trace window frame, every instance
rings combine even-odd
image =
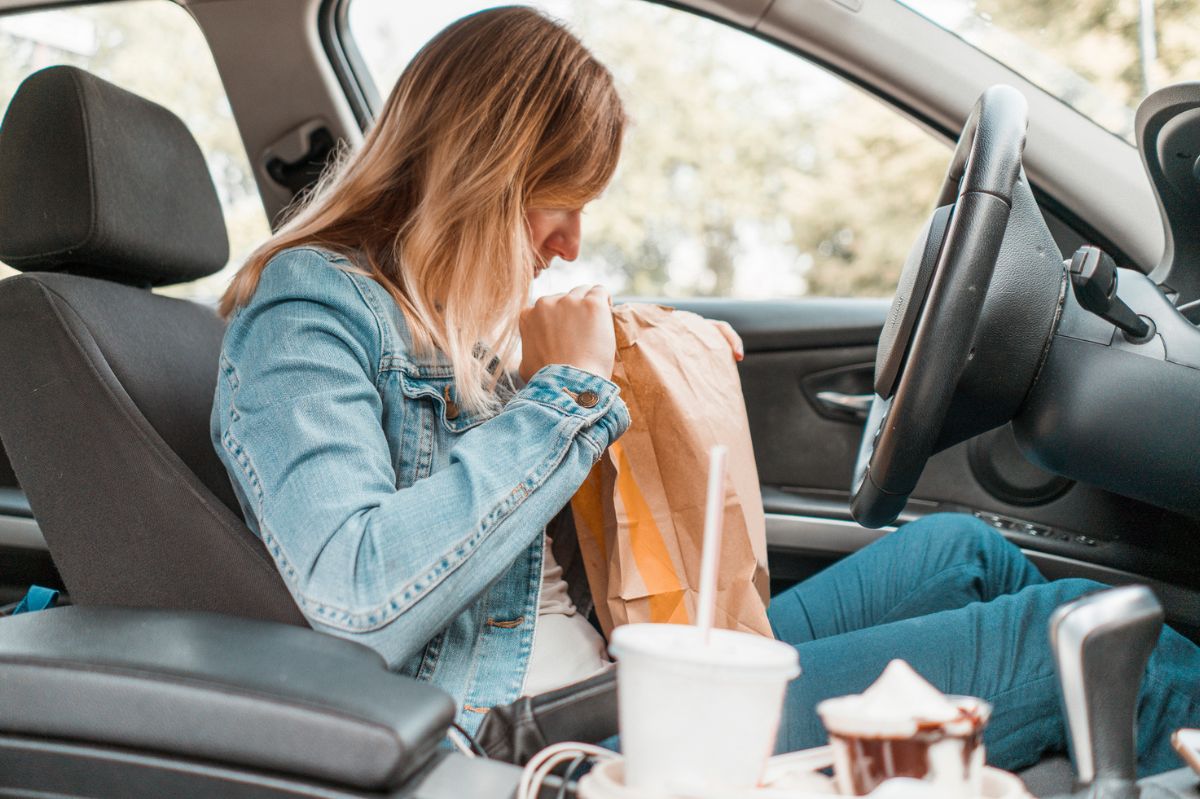
[[[350,30],[349,19],[349,0],[322,0],[317,13],[317,28],[321,44],[350,107],[361,130],[365,131],[373,121],[377,111],[382,106],[382,98]]]

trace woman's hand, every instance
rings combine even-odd
[[[727,322],[718,320],[710,320],[721,334],[725,337],[731,348],[735,361],[741,362],[744,358],[744,346],[742,340],[732,327]]]
[[[519,374],[526,383],[542,367],[551,364],[566,364],[595,374],[605,379],[611,379],[614,365],[616,344],[611,308],[611,298],[603,286],[584,286],[574,288],[566,294],[552,295],[538,299],[533,306],[522,312],[519,325],[522,342],[522,358]]]

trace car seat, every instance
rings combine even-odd
[[[151,288],[191,281],[220,271],[228,260],[228,241],[220,204],[202,153],[182,121],[170,111],[72,66],[52,66],[29,76],[18,89],[0,126],[0,259],[23,273],[0,282],[0,436],[71,598],[76,603],[211,611],[304,625],[304,620],[265,550],[244,524],[228,476],[211,446],[208,429],[224,323],[208,306],[152,293]]]

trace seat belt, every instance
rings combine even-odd
[[[11,615],[44,610],[55,605],[59,596],[59,591],[36,585],[31,585],[26,595],[13,610]]]

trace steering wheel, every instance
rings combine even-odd
[[[976,330],[1007,227],[1024,146],[1027,123],[1027,103],[1015,88],[998,84],[986,90],[978,99],[962,131],[934,212],[903,268],[896,294],[880,337],[875,368],[875,393],[860,446],[852,484],[851,511],[856,521],[869,528],[892,524],[903,509],[937,443],[963,369],[975,356]]]

